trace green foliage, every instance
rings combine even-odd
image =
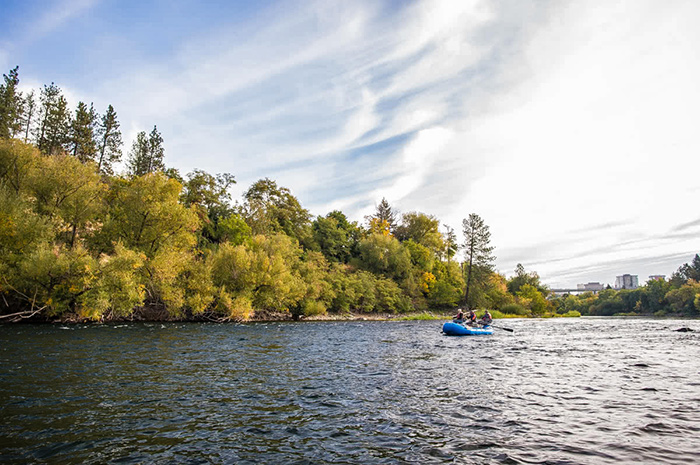
[[[70,131],[69,139],[70,153],[83,163],[94,160],[97,152],[97,148],[95,138],[95,131],[97,120],[97,115],[92,105],[88,108],[84,102],[79,102],[75,113],[75,117],[72,121]]]
[[[444,319],[444,315],[435,315],[431,313],[427,312],[423,312],[418,314],[406,316],[399,319],[406,321],[425,321],[440,320]]]
[[[135,140],[129,153],[128,168],[129,174],[136,177],[165,170],[163,139],[155,125],[148,137],[144,131],[139,132]]]
[[[39,123],[36,129],[35,134],[36,144],[40,151],[46,155],[59,154],[65,150],[70,138],[70,116],[66,100],[59,88],[53,83],[48,86],[45,85],[40,94],[39,119]]]
[[[350,223],[342,212],[338,211],[334,211],[323,217],[319,217],[313,222],[312,226],[313,240],[319,247],[324,256],[331,262],[348,263],[352,257],[358,255],[358,243],[362,233],[356,222]]]
[[[195,170],[187,175],[188,180],[184,184],[184,189],[180,199],[185,206],[193,208],[197,213],[202,223],[200,242],[202,246],[219,243],[226,240],[223,235],[227,233],[237,240],[243,240],[240,236],[244,233],[241,227],[242,218],[234,219],[226,224],[221,225],[233,215],[233,211],[230,205],[231,198],[228,189],[235,181],[233,176],[227,173],[220,174],[213,176],[201,170]],[[250,228],[248,227],[248,235],[250,235]]]
[[[0,86],[0,138],[8,138],[13,137],[18,133],[21,128],[21,120],[23,100],[21,94],[18,90],[19,81],[18,72],[18,67],[14,67],[7,75],[3,74],[3,82]]]
[[[501,307],[500,312],[506,315],[511,315],[524,316],[529,313],[528,309],[520,305],[515,303],[510,303],[512,304],[507,304]]]
[[[520,291],[521,287],[527,284],[536,288],[540,292],[544,294],[548,292],[547,288],[540,281],[539,275],[535,272],[526,272],[522,264],[518,263],[515,270],[515,276],[508,280],[507,285],[508,291],[515,296]]]
[[[472,213],[469,217],[463,220],[463,232],[465,241],[463,246],[465,251],[466,278],[465,297],[465,302],[468,308],[474,308],[478,305],[479,301],[473,293],[470,299],[470,292],[472,289],[477,290],[489,277],[493,269],[493,263],[495,258],[492,254],[494,247],[490,245],[490,232],[488,227],[479,215]]]
[[[272,234],[281,232],[293,238],[306,247],[311,247],[312,239],[310,216],[308,210],[302,208],[299,202],[287,188],[280,187],[273,181],[266,178],[255,182],[244,194],[243,216],[252,229],[254,235],[263,234]]]
[[[509,293],[505,277],[503,275],[496,273],[491,273],[486,284],[484,295],[485,305],[489,308],[496,310],[500,309],[505,306],[510,305],[514,303],[514,298],[513,294]]]
[[[81,163],[78,159],[64,155],[41,157],[36,170],[31,174],[29,190],[34,199],[37,212],[54,221],[58,234],[62,241],[73,247],[79,234],[84,231],[88,223],[96,220],[103,210],[103,201],[106,191],[106,186],[102,184],[93,166]]]
[[[153,258],[161,249],[170,249],[175,251],[192,249],[196,242],[196,232],[199,227],[199,220],[195,211],[179,203],[179,197],[182,186],[176,181],[160,173],[153,173],[128,180],[122,179],[115,179],[111,186],[108,197],[110,209],[102,229],[94,237],[95,246],[102,252],[111,252],[113,245],[120,241],[128,248],[144,252],[149,258]]]
[[[543,294],[535,287],[529,284],[523,284],[517,294],[519,304],[524,307],[529,309],[534,315],[543,315],[548,311],[549,307],[548,303]]]
[[[220,242],[228,242],[233,245],[241,245],[251,240],[252,236],[252,230],[241,216],[234,214],[226,218],[218,220],[218,222],[215,235]]]
[[[377,206],[374,215],[367,216],[366,219],[373,233],[377,233],[379,228],[386,235],[393,235],[394,232],[397,225],[397,219],[398,213],[391,207],[386,198],[383,198]]]
[[[243,296],[250,299],[255,309],[289,312],[291,307],[296,306],[307,293],[303,281],[298,273],[301,251],[296,241],[283,234],[268,236],[259,235],[252,238],[251,243],[235,246],[225,243],[212,256],[212,275],[214,284],[232,296]]]
[[[69,250],[59,246],[53,247],[41,243],[34,251],[25,255],[14,270],[10,283],[13,289],[23,296],[26,305],[34,307],[46,307],[48,316],[59,315],[76,309],[78,298],[91,288],[95,277],[96,263],[83,247],[79,247]]]
[[[121,147],[123,143],[119,124],[116,113],[112,105],[109,105],[104,115],[99,118],[99,123],[96,129],[97,165],[97,169],[100,174],[109,175],[113,175],[113,164],[120,161],[122,154]]]
[[[430,290],[428,297],[428,303],[430,307],[437,308],[455,308],[462,297],[464,286],[464,282],[461,270],[458,264],[454,262],[438,262],[433,270],[435,278],[435,282]]]
[[[145,297],[145,287],[141,282],[139,270],[143,267],[145,257],[135,251],[129,250],[119,243],[115,247],[114,255],[102,255],[97,263],[98,267],[95,280],[92,284],[92,289],[84,295],[81,301],[80,315],[88,319],[97,320],[107,317],[126,317],[132,314],[134,309],[143,304]]]
[[[400,242],[393,237],[380,234],[371,234],[360,241],[358,246],[361,266],[368,271],[394,279],[401,280],[405,279],[411,272],[411,266],[410,255]]]
[[[41,159],[41,155],[36,148],[28,144],[19,141],[15,139],[0,139],[0,183],[11,189],[17,194],[25,194],[30,176],[36,169]]]
[[[404,248],[408,251],[412,265],[419,270],[426,271],[431,271],[433,267],[433,255],[427,247],[412,240],[414,239],[409,239],[402,243]]]
[[[670,290],[665,297],[669,304],[670,308],[675,312],[691,316],[694,316],[700,313],[700,308],[697,304],[700,299],[700,283],[690,279],[679,288]]]
[[[402,222],[396,229],[395,237],[403,242],[409,240],[424,247],[434,254],[438,256],[445,247],[445,243],[439,229],[439,220],[432,216],[421,213],[414,212],[410,212],[402,215]]]
[[[40,245],[47,245],[52,232],[49,222],[44,218],[34,212],[30,203],[0,181],[0,263],[4,263],[9,266],[14,266],[22,259],[24,255],[32,253]]]

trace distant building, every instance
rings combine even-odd
[[[576,288],[580,291],[590,291],[597,292],[603,290],[604,286],[601,283],[597,282],[588,282],[590,283],[582,284],[578,284]]]
[[[650,281],[657,280],[665,280],[665,275],[650,275],[648,280]]]
[[[638,288],[638,276],[636,275],[625,274],[617,277],[616,276],[615,289],[634,289]]]

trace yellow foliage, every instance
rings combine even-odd
[[[374,233],[381,234],[388,237],[393,237],[393,236],[390,230],[390,225],[387,220],[381,220],[377,218],[371,218],[369,222],[369,229],[370,233]]]
[[[428,272],[424,272],[421,279],[420,286],[423,293],[427,294],[431,291],[434,286],[436,282],[436,277],[432,273]]]

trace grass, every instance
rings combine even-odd
[[[445,315],[435,315],[429,312],[422,312],[422,313],[410,315],[398,318],[400,320],[405,321],[428,320],[438,320],[445,319]]]

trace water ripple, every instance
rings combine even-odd
[[[238,325],[200,324],[144,324],[53,326],[0,326],[0,463],[193,463],[426,464],[459,463],[513,464],[700,463],[700,416],[698,412],[699,334],[660,330],[658,321],[639,319],[581,319],[554,321],[518,320],[508,322],[514,333],[498,333],[488,338],[452,338],[440,335],[440,322],[277,323]]]

